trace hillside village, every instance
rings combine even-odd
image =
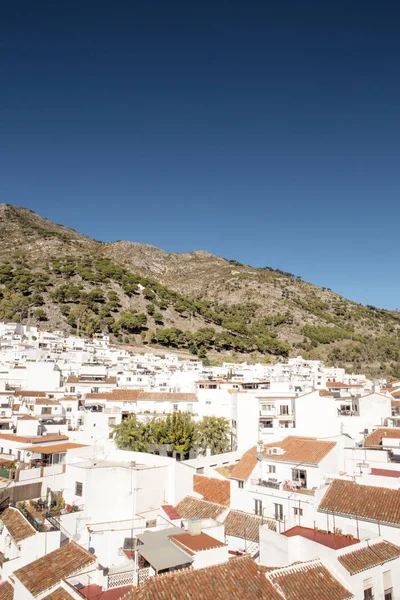
[[[392,600],[400,597],[400,380],[373,379],[300,356],[285,359],[273,365],[229,362],[216,366],[204,365],[198,356],[184,358],[172,353],[157,355],[113,345],[107,333],[94,333],[90,339],[13,322],[1,322],[0,331],[0,599],[115,600],[213,598],[217,581],[219,599],[318,599],[337,600],[370,598]],[[222,452],[215,452],[211,444],[148,443],[143,452],[137,450],[143,441],[133,434],[150,423],[162,423],[183,417],[196,428],[205,422],[224,423]],[[120,431],[130,432],[121,444]]]

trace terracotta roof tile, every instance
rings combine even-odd
[[[344,568],[352,575],[396,559],[400,557],[400,547],[386,541],[371,544],[368,546],[339,556],[338,559]]]
[[[195,393],[177,393],[155,392],[145,392],[141,391],[139,395],[139,400],[151,400],[160,401],[164,400],[171,401],[196,401],[199,399]]]
[[[229,479],[231,478],[231,474],[236,465],[237,464],[231,464],[233,465],[228,465],[220,467],[215,468],[214,470],[226,478]]]
[[[400,490],[392,489],[381,487],[357,484],[351,481],[335,479],[328,488],[318,507],[318,512],[327,512],[334,513],[371,521],[377,521],[390,524],[400,525]]]
[[[42,600],[75,600],[75,598],[68,593],[63,587],[58,587],[52,592],[48,595],[43,598]]]
[[[83,570],[97,561],[96,557],[74,542],[70,543],[30,563],[14,572],[14,576],[23,584],[32,595],[36,597],[46,591],[54,587],[65,578],[70,576]]]
[[[0,518],[3,523],[16,543],[18,543],[36,534],[35,530],[20,512],[19,510],[11,507],[8,507],[3,513]]]
[[[26,436],[21,436],[13,434],[8,434],[0,433],[0,439],[25,443],[31,443],[33,444],[57,441],[61,441],[68,440],[68,436],[62,435],[37,436],[28,437]]]
[[[187,519],[192,518],[215,519],[226,510],[226,506],[201,500],[193,497],[187,496],[175,507],[177,511],[181,516],[182,518]]]
[[[193,556],[197,552],[224,547],[225,544],[203,532],[198,535],[192,535],[186,532],[185,533],[169,536],[169,538],[186,552]]]
[[[264,518],[241,511],[235,510],[231,510],[225,520],[224,525],[225,535],[227,535],[256,542],[259,543],[259,529],[261,525],[266,524],[268,528],[275,531],[276,529],[276,525],[274,520]]]
[[[46,397],[46,392],[44,391],[21,390],[17,390],[13,392],[14,397],[15,396],[26,397],[36,397],[34,398],[41,397]]]
[[[14,589],[12,585],[7,581],[3,581],[5,582],[0,583],[0,600],[13,600],[14,596]]]
[[[230,502],[230,481],[210,477],[206,477],[202,475],[194,475],[194,491],[202,495],[204,500],[215,503],[229,506]]]
[[[137,400],[141,391],[142,390],[115,389],[110,392],[89,393],[85,394],[85,398],[90,399],[104,399],[110,401],[129,401],[133,402]]]
[[[59,405],[59,403],[57,400],[50,398],[36,398],[35,403],[37,405]]]
[[[47,445],[43,446],[39,445],[30,446],[23,449],[28,450],[32,452],[46,454],[51,455],[49,454],[63,453],[73,449],[87,447],[87,445],[77,443],[69,442],[64,443]]]
[[[344,587],[320,561],[313,561],[308,563],[302,563],[268,572],[266,575],[267,580],[271,581],[274,586],[281,591],[283,597],[287,600],[346,600],[354,598],[353,594]]]
[[[162,505],[161,509],[162,508],[170,520],[177,520],[181,518],[180,514],[177,511],[173,506],[169,505]]]
[[[315,438],[289,436],[279,442],[275,442],[263,445],[263,455],[270,461],[288,462],[292,463],[316,465],[320,463],[331,450],[336,446],[336,442],[321,441]],[[248,480],[257,463],[257,447],[255,446],[245,453],[232,471],[231,477],[235,479]],[[284,452],[276,454],[271,453],[275,447]]]
[[[378,428],[366,437],[363,444],[365,446],[383,446],[382,442],[384,438],[393,438],[397,439],[400,438],[400,428]]]
[[[234,558],[223,564],[196,570],[186,569],[151,578],[139,588],[124,596],[123,600],[184,600],[262,600],[283,600],[281,596],[267,579],[262,569],[249,557]]]
[[[255,446],[244,454],[240,460],[235,466],[231,473],[231,478],[243,480],[247,480],[250,476],[254,469],[257,463],[257,447]]]

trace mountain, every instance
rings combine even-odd
[[[0,209],[0,319],[26,319],[48,329],[61,329],[89,335],[106,329],[120,342],[182,349],[212,360],[231,357],[235,360],[253,359],[271,361],[283,356],[302,354],[310,358],[320,358],[334,365],[376,376],[400,377],[400,313],[354,303],[331,291],[303,281],[294,275],[270,268],[258,269],[202,251],[179,254],[165,252],[153,246],[125,241],[102,243],[41,217],[30,210],[3,204]]]

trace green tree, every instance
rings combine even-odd
[[[186,454],[196,446],[197,434],[197,429],[190,413],[175,412],[167,416],[165,423],[165,442],[173,447],[174,450],[182,454]]]
[[[205,452],[209,447],[212,454],[217,454],[229,451],[230,449],[230,433],[231,431],[229,421],[223,417],[205,416],[198,425],[198,446]]]
[[[145,424],[138,421],[136,415],[130,414],[128,418],[122,420],[120,424],[113,427],[111,435],[119,449],[141,452],[148,452],[150,449],[150,442],[149,437],[151,432],[149,427]]]
[[[42,309],[36,309],[33,313],[34,317],[39,321],[45,321],[47,320],[47,316],[46,312]]]

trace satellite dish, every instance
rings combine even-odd
[[[89,547],[88,551],[90,552],[88,553],[95,554],[95,549],[93,547]]]
[[[262,452],[259,452],[257,455],[257,459],[258,461],[262,461],[263,460],[263,456]]]
[[[72,540],[76,542],[79,541],[81,538],[81,534],[79,533],[75,533],[73,536]]]

